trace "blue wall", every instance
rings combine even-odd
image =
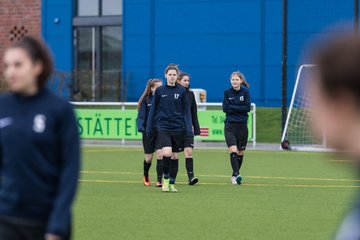
[[[263,83],[265,82],[264,73],[260,69],[266,65],[264,43],[266,42],[265,31],[267,29],[281,33],[281,21],[266,21],[267,17],[280,1],[270,1],[250,0],[232,1],[216,0],[212,1],[196,0],[192,1],[158,0],[152,5],[154,1],[138,0],[125,1],[124,16],[124,45],[126,52],[124,58],[124,68],[130,77],[129,84],[129,92],[130,100],[135,100],[142,90],[147,78],[155,77],[163,77],[163,71],[168,63],[179,63],[181,69],[191,74],[193,87],[206,89],[208,93],[208,101],[221,101],[223,96],[223,90],[229,86],[229,76],[232,71],[239,70],[244,72],[252,86],[252,100],[259,101],[265,99],[266,90]],[[282,62],[280,57],[277,63]]]
[[[143,90],[147,79],[157,77],[164,79],[163,71],[168,63],[179,63],[181,69],[192,74],[192,87],[206,89],[208,93],[208,101],[222,101],[223,90],[229,87],[229,76],[232,71],[239,70],[245,74],[251,86],[252,101],[263,106],[279,106],[281,101],[282,5],[282,0],[123,0],[123,72],[128,78],[128,101],[136,101]],[[328,26],[336,22],[353,19],[353,0],[302,0],[289,0],[289,62],[288,95],[290,100],[294,82],[296,70],[301,62],[308,62],[304,56],[304,50],[310,40]],[[53,50],[57,63],[57,69],[68,71],[73,70],[72,51],[72,32],[71,21],[73,4],[71,0],[43,0],[43,35]],[[59,24],[54,24],[54,17],[61,20]]]
[[[163,71],[168,63],[176,63],[180,64],[181,69],[191,74],[193,87],[205,88],[208,92],[208,101],[221,101],[223,89],[229,87],[229,74],[235,70],[241,70],[246,76],[251,85],[252,100],[259,105],[270,106],[279,106],[281,101],[282,8],[282,0],[276,0],[133,0],[126,0],[124,8],[124,46],[125,50],[124,61],[124,69],[129,76],[129,100],[136,100],[142,91],[147,79],[155,77],[163,77]],[[349,20],[353,19],[353,0],[338,1],[334,0],[306,0],[302,1],[294,0],[289,0],[289,52],[288,95],[289,101],[291,96],[297,69],[301,63],[310,61],[303,57],[304,51],[310,39],[330,25],[338,21]]]
[[[71,0],[42,0],[42,36],[46,41],[50,48],[54,57],[56,70],[64,72],[69,73],[73,70],[73,54],[72,35],[73,1]],[[65,79],[54,79],[58,83],[62,81],[61,94],[68,98],[69,95],[69,90],[67,86],[70,82],[70,77]],[[54,90],[58,91],[58,86],[55,84],[51,84],[51,86]],[[60,22],[55,22],[57,18]]]
[[[316,49],[317,45],[322,43],[317,41],[320,39],[325,40],[323,39],[334,37],[336,32],[344,32],[353,30],[354,6],[354,0],[315,0],[304,0],[300,1],[296,0],[289,0],[288,16],[288,79],[291,80],[296,78],[297,69],[301,63],[308,63],[311,61],[307,55],[311,54],[311,49]],[[289,95],[292,93],[294,82],[292,81],[288,86],[288,91]]]

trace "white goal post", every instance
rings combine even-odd
[[[297,75],[289,108],[285,125],[281,140],[281,148],[287,150],[310,151],[332,151],[327,147],[326,134],[324,133],[322,139],[316,139],[311,132],[310,121],[313,112],[311,99],[313,95],[308,83],[311,83],[313,70],[315,70],[316,66],[312,64],[305,64],[300,66]]]

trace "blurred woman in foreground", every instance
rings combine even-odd
[[[56,96],[47,89],[46,84],[52,73],[53,67],[51,58],[47,49],[43,43],[33,37],[25,37],[5,51],[3,62],[4,76],[11,92],[0,98],[0,174],[2,178],[0,186],[0,240],[20,239],[25,240],[37,240],[41,239],[54,240],[65,240],[70,239],[71,227],[71,208],[78,182],[80,159],[80,151],[78,131],[73,110],[70,103]]]
[[[313,108],[312,125],[314,133],[320,138],[325,131],[329,146],[344,154],[349,158],[356,160],[356,164],[359,169],[360,165],[360,37],[353,35],[335,39],[322,45],[321,49],[317,51],[313,58],[316,65],[316,74],[312,80],[311,90],[313,91]],[[360,195],[352,210],[344,221],[337,234],[336,240],[360,240]]]

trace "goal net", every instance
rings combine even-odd
[[[312,99],[313,95],[309,84],[311,81],[316,66],[308,64],[300,67],[298,71],[296,80],[288,113],[284,130],[281,141],[281,145],[282,149],[290,150],[311,151],[329,151],[326,144],[326,134],[323,134],[323,138],[315,138],[311,132],[310,121],[313,112],[312,105]]]

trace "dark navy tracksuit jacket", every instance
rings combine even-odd
[[[194,135],[199,135],[201,134],[200,127],[197,114],[197,106],[195,97],[194,93],[189,89],[191,88],[186,88],[187,92],[188,99],[190,107],[192,122],[192,123],[194,130]]]
[[[238,90],[238,91],[231,87],[230,89],[225,90],[224,94],[223,103],[223,110],[226,114],[225,124],[226,123],[241,123],[246,124],[248,120],[248,112],[250,112],[251,108],[251,102],[250,97],[249,90],[246,86],[241,86],[240,90]]]
[[[152,94],[143,99],[143,100],[138,111],[137,122],[137,127],[139,132],[146,132],[147,121],[152,104],[153,96]]]
[[[47,89],[42,89],[35,96],[27,97],[14,94],[10,94],[0,97],[0,170],[1,174],[0,195],[0,216],[43,222],[47,227],[47,232],[63,236],[69,236],[71,221],[71,207],[74,197],[79,176],[80,152],[78,129],[72,107],[68,102],[57,97]]]
[[[189,136],[193,136],[191,115],[188,101],[187,92],[185,88],[178,85],[172,86],[165,85],[167,86],[162,86],[156,89],[149,114],[146,131],[149,135],[153,130],[155,126],[158,131],[166,131],[185,132]],[[156,124],[154,123],[156,118]]]

